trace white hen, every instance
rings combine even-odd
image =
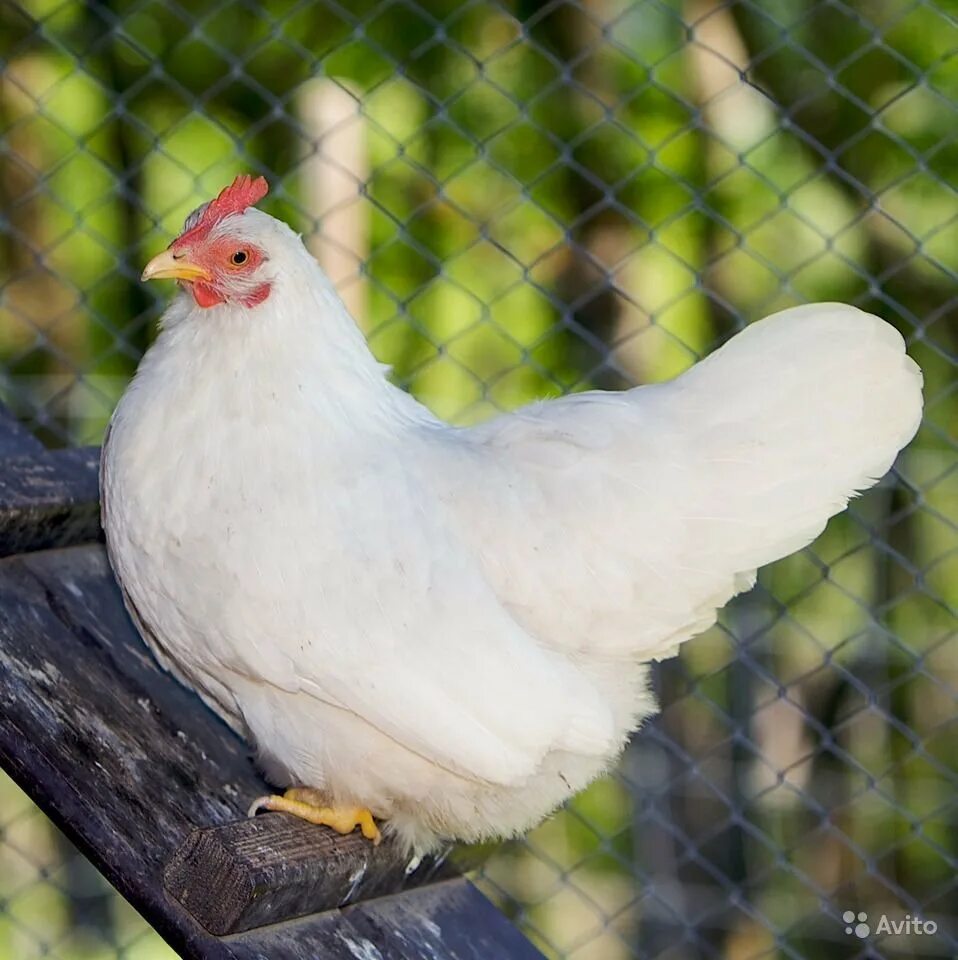
[[[288,226],[248,206],[265,194],[265,182],[241,178],[188,221],[186,231],[143,275],[178,277],[184,284],[114,416],[102,460],[104,519],[110,556],[132,614],[156,656],[252,742],[274,782],[320,788],[331,807],[312,819],[377,835],[363,807],[419,851],[446,837],[471,840],[523,832],[606,769],[640,721],[654,711],[646,667],[713,622],[717,608],[753,582],[756,568],[808,544],[851,497],[880,478],[918,428],[922,378],[893,327],[850,306],[821,304],[788,310],[748,327],[717,352],[673,382],[616,393],[589,393],[541,403],[470,429],[451,428],[390,383],[323,273]],[[300,793],[284,807],[307,816],[316,797]]]

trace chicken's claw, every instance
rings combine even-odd
[[[358,826],[364,836],[376,846],[381,842],[381,834],[369,809],[355,806],[328,806],[323,803],[322,792],[311,788],[296,787],[286,790],[283,796],[268,795],[257,798],[250,806],[247,816],[252,817],[262,810],[289,813],[311,823],[327,826],[343,835],[349,834]]]

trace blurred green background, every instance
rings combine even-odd
[[[394,376],[443,417],[462,423],[568,390],[620,387],[673,377],[746,322],[793,303],[821,299],[853,302],[895,323],[926,374],[926,421],[892,477],[832,524],[812,549],[762,572],[759,587],[655,674],[665,710],[636,737],[620,768],[525,840],[493,850],[477,878],[549,956],[577,959],[859,957],[863,943],[843,933],[844,909],[936,919],[939,937],[884,939],[870,956],[957,956],[958,726],[956,379],[958,232],[958,3],[875,0],[476,2],[98,2],[0,2],[0,395],[49,444],[97,443],[170,291],[139,284],[141,265],[177,233],[185,216],[243,170],[266,173],[273,189],[263,207],[300,228]],[[0,782],[0,958],[158,958],[172,955],[8,781]]]

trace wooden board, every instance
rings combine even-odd
[[[288,957],[300,957],[321,960],[544,960],[542,954],[513,927],[498,910],[467,881],[460,878],[360,904],[301,924],[280,925],[229,939],[235,960],[276,960]]]
[[[69,449],[28,453],[10,457],[0,462],[0,557],[54,547],[71,545],[103,539],[99,519],[98,485],[99,448],[74,448]]]
[[[0,403],[0,557],[36,550],[95,541],[102,538],[99,520],[98,486],[99,447],[48,450]]]
[[[164,887],[207,929],[219,935],[237,932],[322,909],[331,909],[374,896],[397,891],[443,875],[451,875],[440,858],[423,861],[407,858],[389,841],[374,848],[358,831],[345,838],[330,830],[313,828],[292,816],[262,815],[193,831],[175,853],[164,870]]]

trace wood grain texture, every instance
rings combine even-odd
[[[0,557],[27,551],[94,541],[100,538],[97,476],[99,452],[97,448],[48,450],[19,423],[6,408],[0,405]]]
[[[0,461],[0,557],[54,547],[73,545],[102,539],[99,520],[98,479],[99,448],[72,448],[16,454]]]
[[[183,957],[207,960],[298,960],[304,958],[464,960],[539,956],[510,923],[462,879],[337,909],[353,898],[398,889],[407,863],[386,844],[374,849],[358,835],[346,839],[282,814],[265,814],[250,822],[243,814],[250,799],[269,789],[251,763],[246,745],[191,692],[162,672],[135,632],[123,608],[102,547],[89,545],[0,559],[0,764]],[[224,932],[267,922],[272,924],[222,940],[205,928],[191,909]],[[429,874],[428,864],[410,878],[416,882]],[[492,952],[474,952],[481,943],[493,944]],[[163,885],[165,868],[168,876],[174,896]]]
[[[316,918],[305,925],[279,925],[230,939],[236,960],[270,960],[292,956],[321,960],[544,960],[543,955],[511,925],[495,907],[465,879],[459,878],[367,902]]]
[[[414,886],[438,876],[444,864],[432,858],[422,861],[404,856],[396,845],[387,841],[375,847],[357,832],[345,837],[282,814],[268,813],[258,817],[193,831],[171,859],[164,872],[165,889],[210,931],[219,935],[233,933],[317,911],[330,910],[368,898]]]

